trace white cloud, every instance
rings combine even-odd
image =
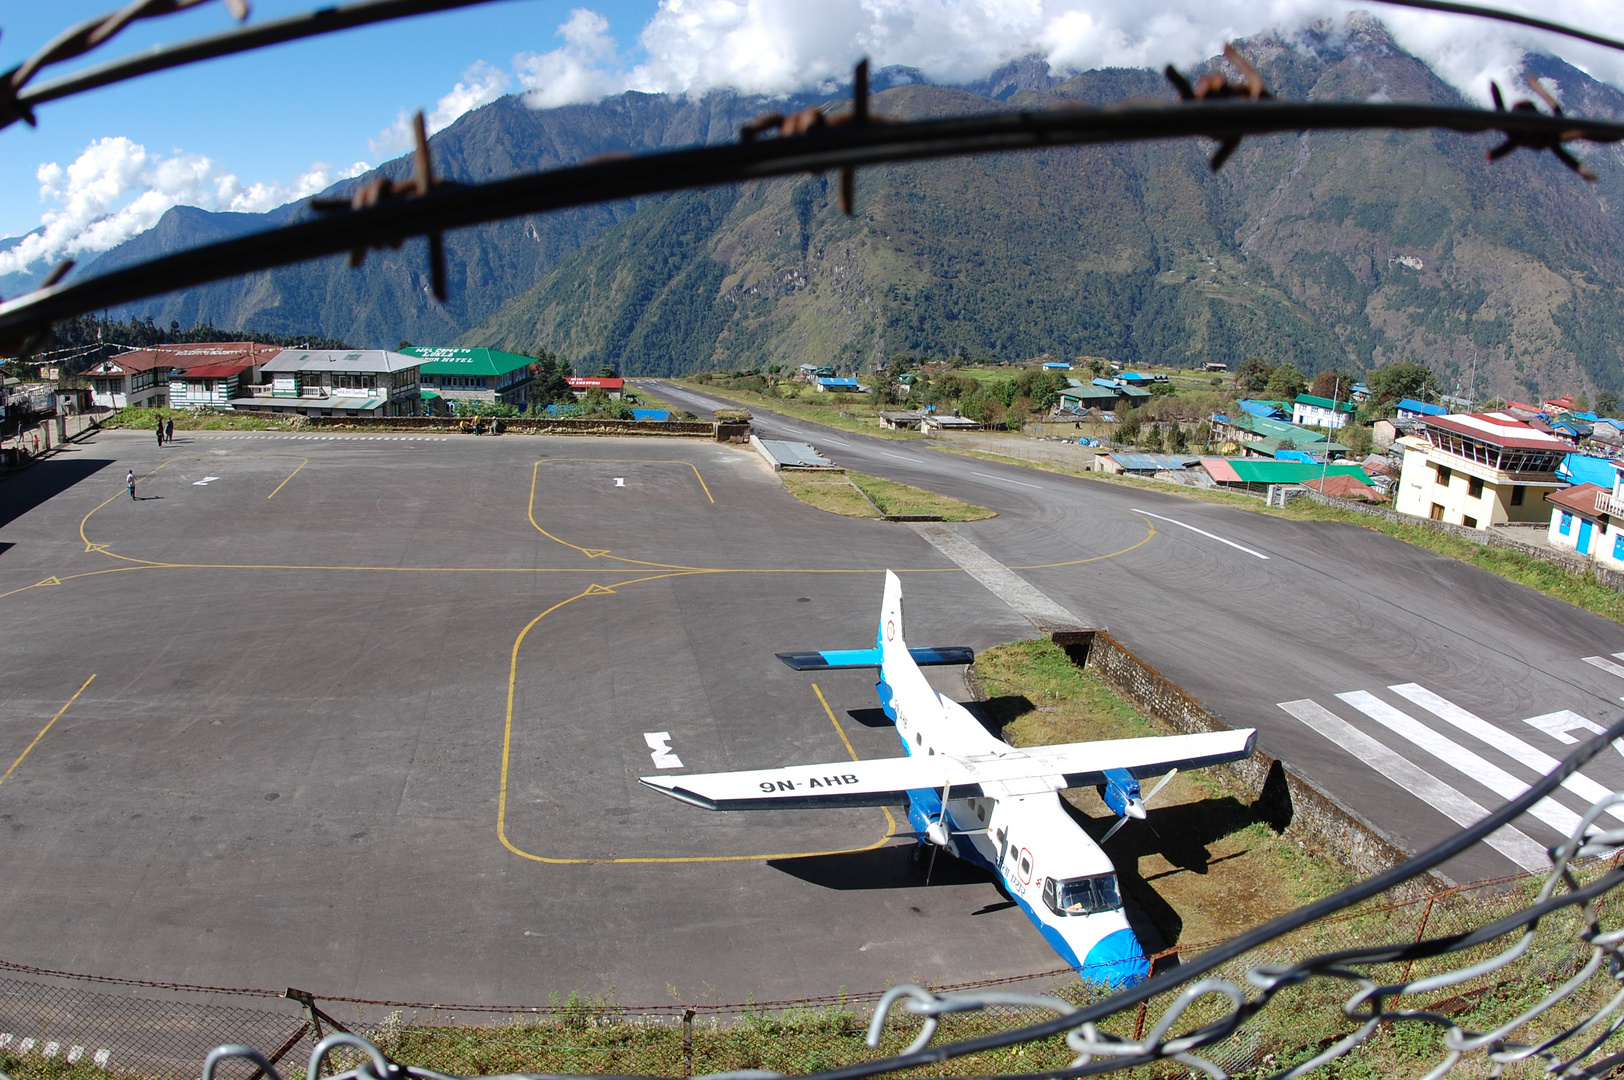
[[[1343,20],[1360,5],[1324,0],[1138,0],[819,0],[664,0],[639,34],[643,56],[632,66],[617,54],[603,16],[581,7],[557,30],[565,45],[549,52],[521,54],[514,62],[529,103],[541,107],[591,100],[625,90],[697,94],[718,86],[765,94],[782,94],[846,79],[855,60],[867,55],[876,66],[915,66],[935,81],[962,82],[981,77],[1004,62],[1036,52],[1062,73],[1108,66],[1159,67],[1171,61],[1185,67],[1216,55],[1226,41],[1271,29],[1290,31],[1317,19]],[[1529,47],[1557,52],[1599,78],[1624,85],[1624,56],[1502,23],[1383,7],[1377,13],[1403,47],[1431,63],[1443,78],[1475,100],[1486,101],[1490,77],[1505,84]],[[1542,16],[1624,36],[1624,6],[1600,0],[1552,0],[1540,8]]]
[[[429,136],[444,129],[465,113],[494,101],[508,90],[511,80],[505,72],[482,60],[478,60],[464,71],[462,77],[449,92],[439,99],[434,109],[425,114],[425,126]],[[370,152],[379,156],[412,148],[414,141],[410,111],[400,110],[391,126],[369,141]]]
[[[291,183],[257,183],[244,187],[235,175],[220,172],[208,157],[177,151],[165,158],[122,136],[93,141],[66,169],[56,162],[41,165],[37,171],[41,201],[53,205],[42,214],[40,229],[0,255],[0,274],[24,271],[32,266],[86,253],[105,251],[150,228],[171,208],[182,204],[214,210],[260,212],[322,190],[338,180],[357,175],[371,167],[362,161],[335,173],[331,166],[318,162]]]
[[[624,88],[624,79],[617,71],[618,61],[616,44],[609,32],[609,23],[602,15],[585,8],[572,9],[569,20],[557,28],[556,35],[565,41],[564,46],[543,54],[521,53],[513,59],[520,80],[527,90],[524,101],[536,109],[599,99]]]
[[[322,191],[339,181],[351,178],[369,170],[371,166],[366,161],[358,161],[344,169],[336,170],[327,163],[317,162],[288,185],[278,182],[257,182],[244,188],[235,175],[227,174],[214,178],[216,193],[214,204],[216,209],[247,213],[260,213]]]

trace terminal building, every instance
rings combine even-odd
[[[421,396],[429,413],[449,413],[457,402],[507,405],[522,411],[528,408],[533,365],[537,362],[533,357],[485,348],[446,348],[411,347],[401,350],[402,355],[417,357],[421,360]]]
[[[1394,507],[1399,512],[1477,529],[1510,522],[1545,522],[1552,511],[1545,494],[1567,486],[1556,472],[1570,449],[1566,442],[1543,432],[1506,412],[1418,417],[1418,434],[1397,440],[1406,449]]]
[[[230,402],[236,408],[315,416],[389,417],[422,415],[419,358],[385,350],[283,350],[262,366],[262,377],[268,376],[270,381],[244,387],[245,393]]]

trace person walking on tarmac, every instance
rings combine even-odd
[[[173,420],[171,416],[166,422],[165,429],[165,441],[171,444],[173,443],[174,429]]]
[[[127,471],[126,484],[132,501],[136,501],[136,479],[132,470]]]

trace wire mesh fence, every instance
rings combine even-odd
[[[522,1006],[429,1003],[101,978],[0,963],[0,1070],[18,1080],[78,1073],[153,1078],[196,1076],[207,1053],[223,1043],[250,1045],[292,1080],[304,1077],[315,1045],[334,1031],[360,1034],[393,1059],[436,1072],[467,1076],[513,1073],[630,1074],[682,1077],[750,1069],[802,1075],[881,1061],[906,1050],[924,1032],[925,1018],[892,1010],[876,1045],[868,1045],[864,1031],[885,1003],[879,990],[792,1001],[634,1005],[580,994]],[[1380,897],[1271,941],[1205,974],[1243,986],[1259,966],[1289,969],[1315,956],[1456,937],[1527,909],[1546,880],[1543,875],[1523,875],[1461,886],[1401,903]],[[1500,1026],[1585,967],[1592,949],[1585,936],[1586,920],[1624,926],[1624,900],[1607,891],[1597,900],[1552,914],[1542,922],[1538,941],[1515,963],[1405,995],[1404,1007],[1483,1027]],[[1267,1071],[1308,1060],[1361,1026],[1343,1007],[1349,990],[1340,982],[1316,981],[1289,988],[1208,1059],[1228,1075]],[[1060,968],[1016,978],[934,987],[928,997],[976,999],[985,1007],[942,1016],[936,1041],[972,1039],[1022,1028],[1055,1015],[1053,1001],[1075,1009],[1103,1002],[1111,991]],[[935,1064],[930,1075],[1025,1073],[1064,1069],[1078,1054],[1060,1033]],[[1376,983],[1414,986],[1442,973],[1472,966],[1506,947],[1495,939],[1447,956],[1395,959],[1365,969]],[[1363,1046],[1361,1057],[1381,1075],[1397,1075],[1442,1050],[1442,1039],[1379,1037]],[[1141,1041],[1187,990],[1179,985],[1097,1024],[1103,1036]],[[1531,1031],[1553,1033],[1604,1006],[1619,984],[1607,973],[1542,1015]],[[1181,1009],[1180,1031],[1220,1021],[1232,1003],[1221,994],[1208,994]],[[1220,944],[1180,944],[1153,957],[1157,972],[1175,971]],[[1574,886],[1585,887],[1617,875],[1617,856],[1592,859],[1571,872]],[[255,1080],[263,1073],[249,1061],[232,1061],[220,1075]],[[334,1071],[354,1067],[361,1059],[344,1050],[332,1063]]]

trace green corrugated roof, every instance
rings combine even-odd
[[[1343,400],[1333,402],[1333,400],[1304,393],[1297,396],[1294,402],[1316,406],[1326,409],[1333,409],[1333,404],[1337,412],[1354,412],[1354,406],[1351,402]]]
[[[1241,480],[1248,483],[1285,484],[1299,483],[1324,476],[1353,476],[1369,486],[1372,482],[1361,466],[1332,464],[1328,466],[1299,462],[1252,459],[1233,459],[1227,462]]]
[[[535,362],[533,357],[484,348],[461,349],[451,348],[408,347],[400,352],[422,359],[421,370],[422,374],[485,376],[504,375]]]
[[[1239,429],[1248,431],[1266,438],[1290,438],[1297,448],[1308,448],[1312,444],[1326,441],[1326,436],[1319,432],[1284,422],[1248,414],[1244,414],[1231,419],[1230,424]]]

